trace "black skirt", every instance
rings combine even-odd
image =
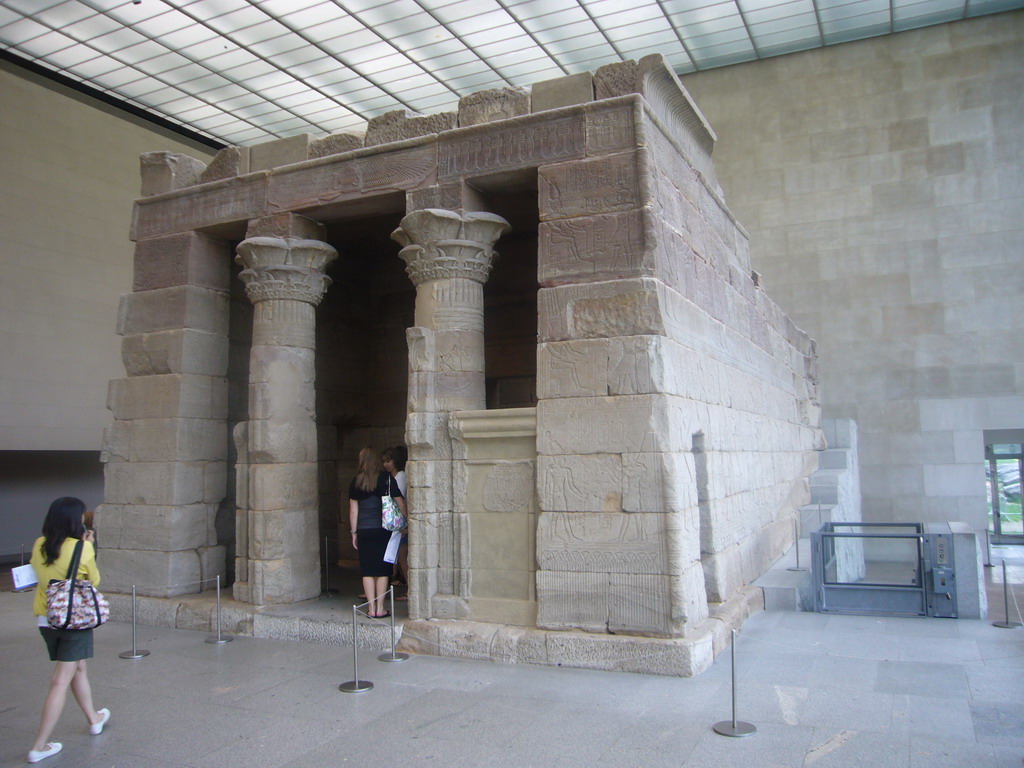
[[[392,533],[381,527],[379,528],[357,529],[357,538],[361,577],[388,577],[392,575],[393,569],[393,564],[385,562],[383,558]]]

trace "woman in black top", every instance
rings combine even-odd
[[[356,474],[349,487],[349,517],[353,545],[358,551],[364,592],[368,600],[368,612],[371,617],[383,618],[391,614],[383,610],[383,597],[387,590],[393,566],[382,559],[392,532],[383,528],[383,513],[381,496],[388,495],[395,497],[401,511],[406,516],[406,504],[399,486],[383,468],[380,457],[371,445],[360,449]]]

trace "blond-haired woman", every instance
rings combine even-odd
[[[384,470],[380,457],[372,446],[366,446],[359,451],[356,475],[349,486],[349,520],[352,533],[352,544],[358,551],[363,588],[368,601],[368,612],[371,617],[384,618],[391,614],[383,609],[383,597],[387,591],[393,565],[383,560],[391,532],[383,528],[383,512],[381,497],[387,495],[394,496],[401,510],[406,515],[406,507],[402,492],[389,473]]]

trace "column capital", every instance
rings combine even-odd
[[[338,252],[329,244],[316,240],[286,237],[252,237],[238,244],[236,261],[245,268],[239,275],[245,284],[248,297],[253,304],[272,299],[289,299],[317,305],[332,281],[323,271],[328,263],[337,258]]]
[[[390,237],[403,246],[398,255],[408,264],[406,270],[414,285],[440,279],[465,278],[481,284],[486,283],[493,261],[498,256],[493,247],[494,242],[511,227],[506,220],[495,214],[484,212],[458,212],[449,210],[428,208],[415,211],[405,216]]]

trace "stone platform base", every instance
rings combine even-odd
[[[719,653],[729,647],[731,629],[740,629],[747,616],[763,609],[763,591],[758,588],[748,587],[739,591],[729,602],[716,605],[710,617],[686,637],[672,639],[546,630],[459,620],[418,620],[406,622],[398,649],[407,653],[487,660],[499,662],[550,665],[684,677],[691,677],[707,669]]]
[[[747,617],[765,607],[762,589],[749,586],[739,591],[729,602],[713,606],[711,616],[685,638],[669,639],[545,630],[458,620],[396,620],[395,632],[400,652],[501,662],[550,665],[684,677],[695,676],[710,666],[716,656],[729,647],[731,629],[740,629]],[[222,597],[221,606],[221,635],[251,637],[352,647],[352,599],[325,596],[319,599],[261,608]],[[216,634],[216,598],[211,594],[164,598],[137,597],[137,624]],[[357,620],[357,641],[360,648],[381,651],[391,650],[391,622],[373,620],[360,616]],[[127,623],[132,621],[130,595],[108,594],[112,620]]]
[[[353,642],[352,615],[352,600],[328,596],[293,604],[258,607],[223,597],[221,603],[221,635],[262,638],[351,647]],[[216,634],[217,626],[216,597],[208,594],[173,597],[137,597],[137,624],[166,627]],[[359,647],[373,650],[391,651],[391,628],[389,620],[374,620],[361,616],[357,620],[357,638]],[[107,594],[111,609],[111,620],[126,623],[132,620],[131,595]],[[400,619],[396,624],[396,638],[401,636],[402,624]]]

